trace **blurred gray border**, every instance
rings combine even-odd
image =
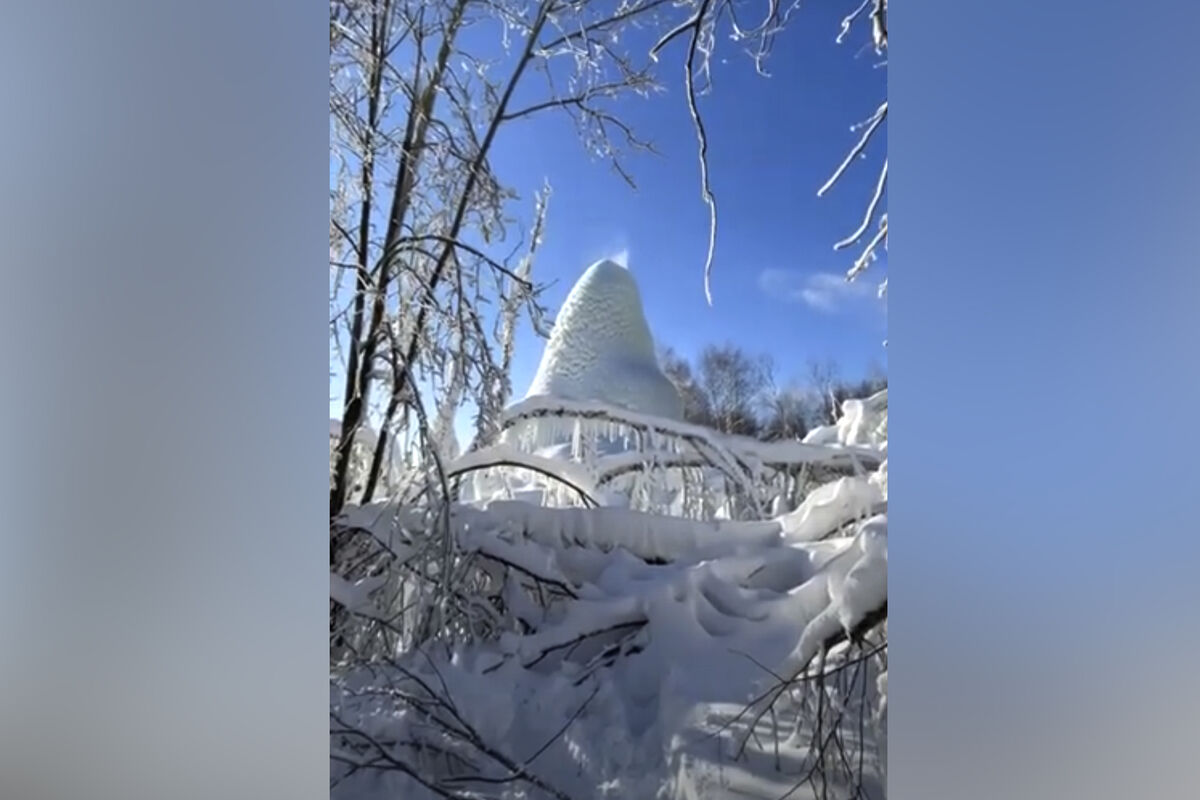
[[[1200,214],[1199,90],[1187,64],[1200,23],[1200,7],[1160,1],[1105,6],[1076,2],[897,2],[889,15],[889,199],[894,231],[889,238],[890,503],[889,508],[889,791],[894,800],[1011,800],[1200,796],[1194,730],[1200,699],[1193,676],[1200,647],[1196,470],[1200,275],[1194,233]]]
[[[0,798],[48,798],[322,798],[328,793],[326,569],[327,415],[327,3],[277,2],[71,2],[7,4],[0,32],[0,173],[4,282],[0,292],[5,440],[0,497]]]

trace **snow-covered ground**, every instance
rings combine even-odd
[[[768,443],[728,436],[681,422],[661,385],[635,285],[620,266],[600,263],[586,273],[561,316],[529,397],[509,410],[501,443],[448,464],[436,487],[348,510],[336,527],[363,540],[358,565],[331,577],[331,597],[351,615],[340,648],[354,655],[331,679],[331,794],[349,800],[440,797],[677,798],[883,797],[886,773],[887,393],[844,403],[839,424],[815,431],[803,442]],[[635,377],[614,392],[613,370]],[[446,635],[419,647],[431,625]],[[429,503],[429,496],[447,489],[452,503]],[[798,481],[829,470],[828,481]]]

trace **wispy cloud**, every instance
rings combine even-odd
[[[760,290],[776,300],[801,303],[819,312],[830,314],[838,313],[860,304],[864,301],[875,299],[877,294],[876,282],[866,278],[861,278],[853,282],[847,282],[843,274],[827,272],[803,273],[798,271],[768,268],[759,273],[758,284]]]

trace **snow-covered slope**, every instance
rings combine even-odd
[[[656,416],[677,419],[682,417],[682,404],[676,389],[659,368],[651,333],[645,318],[639,290],[629,271],[612,261],[603,260],[587,269],[571,290],[560,312],[527,397],[547,395],[566,400],[597,401]]]

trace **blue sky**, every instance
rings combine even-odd
[[[837,4],[815,4],[798,13],[780,38],[768,64],[770,79],[756,74],[749,58],[731,46],[713,60],[713,90],[699,101],[709,137],[711,179],[720,210],[711,308],[704,299],[702,274],[709,218],[700,194],[696,136],[688,114],[682,80],[683,39],[664,51],[661,64],[666,92],[646,100],[635,98],[623,103],[623,117],[662,154],[636,154],[626,165],[639,186],[635,192],[605,162],[588,157],[565,117],[548,115],[513,128],[496,145],[495,165],[527,199],[546,177],[552,186],[546,237],[535,266],[536,279],[557,282],[543,297],[555,309],[580,273],[596,259],[624,252],[639,284],[655,340],[691,357],[706,344],[730,341],[773,356],[783,374],[803,374],[808,358],[835,359],[848,376],[864,372],[872,361],[886,366],[884,306],[875,299],[875,276],[849,287],[839,278],[852,261],[850,251],[834,252],[831,245],[857,226],[886,150],[885,137],[822,199],[815,194],[857,138],[848,128],[871,114],[885,95],[886,74],[871,49],[857,54],[864,39],[835,44],[844,10]],[[527,329],[518,344],[513,386],[522,391],[534,373],[541,348]]]
[[[847,378],[860,375],[873,365],[886,366],[886,312],[874,291],[886,266],[881,261],[853,286],[840,279],[853,260],[853,250],[835,252],[831,245],[857,227],[886,151],[886,131],[823,199],[815,195],[858,137],[849,128],[869,116],[886,94],[886,73],[868,46],[865,28],[840,45],[835,42],[846,7],[820,3],[801,10],[779,38],[767,65],[771,78],[756,74],[750,58],[728,41],[714,58],[712,91],[698,99],[709,137],[711,181],[720,211],[711,308],[704,298],[703,271],[709,216],[701,197],[696,135],[688,113],[682,77],[686,40],[679,39],[662,52],[659,74],[666,90],[647,99],[632,96],[618,105],[621,116],[644,139],[651,140],[660,154],[635,153],[623,162],[638,186],[632,190],[606,161],[589,156],[566,115],[549,111],[503,128],[492,149],[492,167],[520,196],[515,211],[528,217],[535,192],[548,180],[552,190],[545,237],[534,267],[535,281],[554,284],[542,296],[551,313],[558,309],[576,278],[595,260],[620,255],[637,279],[655,341],[692,358],[707,344],[733,342],[752,352],[772,355],[782,379],[803,378],[808,360],[834,360]],[[536,369],[543,345],[526,322],[519,333],[513,367],[513,392],[523,395]],[[539,76],[532,76],[526,92],[542,85]],[[460,438],[470,423],[460,420]]]

